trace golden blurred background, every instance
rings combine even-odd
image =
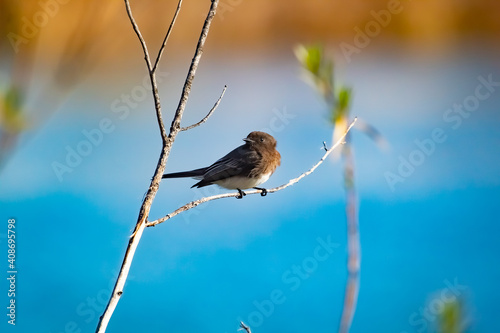
[[[282,1],[246,0],[222,0],[219,5],[217,16],[212,29],[210,43],[225,48],[253,48],[257,46],[284,44],[313,38],[317,40],[333,40],[352,39],[356,25],[363,30],[365,24],[374,19],[372,12],[384,11],[390,6],[398,6],[403,9],[391,17],[390,22],[384,29],[383,38],[391,38],[401,41],[432,45],[447,44],[459,38],[498,37],[500,32],[500,3],[495,1],[425,0],[418,1],[378,0],[339,1],[323,0]],[[37,57],[60,58],[70,62],[77,61],[80,67],[87,57],[92,57],[92,63],[109,64],[135,56],[123,51],[123,45],[136,41],[125,13],[123,1],[63,0],[22,1],[0,0],[0,31],[3,36],[1,46],[2,56],[22,57],[38,47]],[[134,14],[146,39],[150,42],[160,42],[167,28],[178,1],[131,1]],[[209,0],[184,1],[172,40],[171,49],[186,44],[193,47],[209,5]],[[23,39],[14,46],[13,39],[14,34]]]
[[[131,69],[141,70],[142,53],[125,11],[124,1],[67,0],[18,1],[14,0],[0,0],[0,33],[3,37],[0,43],[0,156],[12,145],[17,134],[27,126],[36,126],[60,105],[65,96],[90,73],[101,77],[103,84],[115,82],[117,76]],[[433,53],[454,52],[454,45],[467,41],[480,41],[495,46],[500,34],[500,3],[495,1],[448,0],[432,1],[366,0],[348,1],[314,0],[291,1],[237,0],[221,0],[206,47],[211,55],[243,54],[251,57],[256,51],[264,49],[271,54],[285,48],[289,53],[294,44],[320,41],[338,49],[342,42],[353,46],[357,34],[376,21],[380,31],[375,31],[378,45],[387,42],[410,48],[416,52]],[[166,52],[166,57],[184,61],[190,59],[210,3],[206,0],[185,0]],[[131,1],[134,15],[153,55],[157,52],[177,5],[177,1]],[[42,102],[32,102],[39,108],[28,112],[40,115],[40,120],[26,118],[25,101],[41,86],[50,93],[39,92]]]

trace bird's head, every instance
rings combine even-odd
[[[264,132],[257,131],[253,131],[244,139],[242,140],[244,141],[249,145],[255,147],[266,147],[271,149],[275,149],[277,144],[277,142],[274,137]]]

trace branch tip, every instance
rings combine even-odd
[[[193,59],[192,59],[188,74],[185,80],[181,95],[181,97],[171,124],[171,132],[173,131],[175,134],[183,128],[180,128],[180,124],[191,89],[192,83],[194,79],[199,63],[208,34],[209,29],[216,12],[218,4],[218,0],[213,0],[202,29],[195,52]],[[180,129],[175,129],[178,125]],[[195,127],[199,125],[193,126]]]
[[[178,15],[181,8],[182,2],[182,0],[179,0],[177,7],[177,8],[171,22],[168,30],[165,36],[162,44],[160,48],[154,65],[152,68],[151,72],[153,73],[156,71],[157,67],[167,43],[168,40]]]
[[[205,123],[208,119],[214,112],[220,103],[224,95],[227,88],[227,85],[225,85],[220,96],[214,105],[209,112],[203,119],[196,123],[192,125],[185,127],[180,128],[180,131],[186,131],[201,125],[201,124]]]
[[[240,322],[240,329],[239,327],[238,331],[243,330],[244,330],[248,333],[251,333],[251,331],[250,327],[245,324],[241,321]]]

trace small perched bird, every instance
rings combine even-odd
[[[268,180],[275,170],[280,164],[281,158],[280,154],[276,149],[276,141],[274,137],[264,132],[253,131],[244,139],[245,143],[227,154],[208,167],[182,172],[164,174],[162,178],[175,178],[190,177],[201,180],[191,187],[202,187],[215,184],[227,189],[237,189],[239,193],[239,200],[246,194],[241,190],[252,188],[260,190],[263,197],[267,194],[267,189],[256,187]]]

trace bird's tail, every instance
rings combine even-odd
[[[194,177],[199,177],[204,175],[206,171],[207,168],[199,168],[201,169],[197,169],[189,171],[172,173],[165,174],[161,177],[164,178],[175,178]]]

